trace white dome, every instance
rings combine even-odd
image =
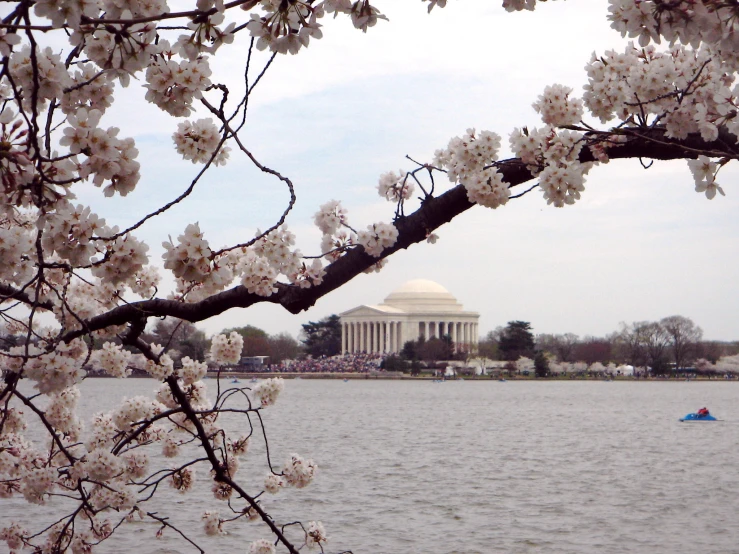
[[[427,312],[462,312],[462,307],[453,295],[442,286],[432,281],[425,279],[414,279],[405,283],[395,290],[384,300],[383,305],[393,307],[410,313]]]
[[[391,294],[424,293],[435,293],[450,294],[447,289],[435,282],[425,279],[415,279],[406,282],[398,288],[394,290]]]

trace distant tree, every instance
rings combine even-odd
[[[725,353],[725,345],[717,341],[701,341],[696,344],[695,353],[696,358],[702,358],[714,365]]]
[[[298,357],[302,354],[303,350],[301,346],[296,339],[289,334],[283,332],[269,337],[268,342],[268,348],[269,362],[276,364],[288,359],[294,359]]]
[[[571,372],[575,374],[580,376],[584,375],[588,368],[588,364],[582,361],[578,361],[571,364]]]
[[[515,368],[517,372],[521,374],[525,374],[530,371],[534,370],[535,366],[534,361],[530,358],[524,356],[520,356],[515,362]]]
[[[434,337],[419,344],[416,347],[419,358],[424,361],[429,362],[434,362],[444,360],[450,360],[452,355],[452,342]]]
[[[210,346],[209,341],[204,332],[198,329],[192,323],[176,318],[166,317],[157,321],[151,333],[145,333],[144,338],[150,343],[158,344],[165,348],[175,363],[179,363],[183,357],[188,357],[193,360],[203,361]]]
[[[538,378],[544,378],[548,376],[550,370],[549,365],[549,361],[545,353],[541,350],[537,351],[533,361],[534,361],[534,365],[535,375]]]
[[[612,347],[612,342],[606,338],[586,337],[573,346],[573,351],[572,356],[575,360],[584,362],[591,365],[597,362],[607,364],[613,358]]]
[[[268,333],[261,329],[251,325],[247,325],[240,327],[227,329],[222,332],[228,334],[234,331],[243,337],[244,344],[241,357],[268,356],[270,347]]]
[[[417,350],[418,341],[407,341],[403,346],[400,353],[401,357],[408,361],[419,360]]]
[[[669,337],[669,347],[676,365],[676,369],[680,369],[684,367],[696,350],[696,346],[702,337],[703,331],[690,319],[683,316],[676,315],[663,318],[660,323],[662,327]]]
[[[499,359],[499,345],[500,331],[489,331],[486,336],[478,342],[478,355],[483,358],[487,358],[493,360]],[[497,328],[502,331],[502,327]]]
[[[569,362],[574,361],[575,349],[579,342],[578,335],[570,333],[556,335],[548,334],[541,334],[536,337],[536,348],[554,354],[559,361]]]
[[[734,354],[736,355],[723,357],[715,364],[716,370],[722,373],[727,373],[736,375],[739,374],[739,354]]]
[[[392,354],[385,357],[382,362],[381,367],[387,371],[405,371],[408,365],[406,361],[397,354]]]
[[[314,357],[325,356],[333,356],[341,353],[341,327],[339,315],[332,315],[315,322],[311,322],[302,325],[303,342],[306,353]]]
[[[553,334],[542,333],[535,336],[535,349],[550,353],[552,355],[556,355],[556,348],[555,344],[556,340],[555,335]]]
[[[593,373],[599,375],[607,372],[607,366],[602,363],[598,361],[594,362],[590,366],[589,370]]]
[[[413,376],[417,376],[421,374],[421,364],[419,360],[412,360],[411,363],[411,375]]]
[[[635,324],[637,333],[642,343],[648,364],[651,368],[652,374],[660,374],[665,372],[667,368],[666,362],[670,338],[664,327],[657,322],[643,322]]]
[[[624,362],[636,367],[642,367],[646,365],[646,354],[644,342],[640,330],[642,325],[646,325],[648,322],[635,323],[629,324],[622,322],[620,331],[615,334],[614,341],[619,362]]]
[[[529,322],[519,321],[510,321],[503,331],[500,338],[499,347],[502,359],[511,361],[515,361],[522,356],[533,357],[535,349],[535,344],[531,326]]]

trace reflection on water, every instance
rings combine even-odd
[[[356,554],[455,553],[739,553],[737,445],[739,441],[739,384],[722,382],[487,382],[329,381],[289,380],[282,397],[264,413],[273,459],[278,467],[292,451],[317,461],[320,469],[313,486],[267,498],[265,502],[279,522],[322,520],[330,537],[330,551],[352,549]],[[204,481],[201,496],[183,496],[166,490],[156,509],[198,536],[202,511],[225,507],[211,496]],[[99,379],[84,382],[87,414],[109,408],[121,397],[150,393],[157,383],[145,379],[115,380]],[[106,547],[104,552],[170,553],[191,551],[167,531],[162,540],[154,540],[155,523],[129,525],[120,539]],[[238,521],[224,538],[201,540],[208,553],[244,552],[246,542],[264,536],[260,527]],[[263,449],[253,447],[239,472],[249,491],[258,491],[264,475]],[[14,514],[31,521],[49,515],[49,507],[31,507],[20,501],[0,504],[3,524]],[[714,423],[679,423],[678,418],[704,405],[725,421]],[[232,419],[225,426],[236,431],[244,422]]]

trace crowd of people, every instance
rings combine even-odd
[[[264,371],[279,373],[366,373],[379,370],[383,357],[377,354],[358,353],[354,354],[339,355],[330,357],[326,356],[301,360],[287,360],[280,363],[266,365]]]

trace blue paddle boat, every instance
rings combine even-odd
[[[689,421],[719,421],[715,417],[709,414],[707,415],[700,415],[697,413],[691,413],[678,420],[682,422]]]

